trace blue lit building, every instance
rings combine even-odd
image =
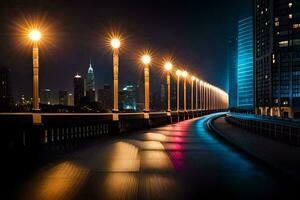
[[[253,21],[252,17],[248,17],[239,21],[238,26],[238,54],[237,77],[237,84],[238,108],[243,109],[249,110],[253,110],[253,97],[254,99],[253,90],[253,62]]]
[[[119,108],[120,106],[120,111],[135,111],[137,110],[136,99],[136,86],[131,84],[126,84],[119,93],[120,97],[120,103]]]
[[[90,62],[90,66],[89,64],[88,72],[86,78],[86,96],[88,101],[90,102],[94,102],[95,100],[95,80],[94,71],[92,67],[91,60]]]

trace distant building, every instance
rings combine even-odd
[[[59,91],[59,105],[65,105],[65,106],[69,105],[68,101],[69,99],[69,95],[67,91]]]
[[[74,100],[73,95],[74,94],[70,93],[68,95],[68,106],[74,106]]]
[[[0,111],[9,111],[12,109],[13,105],[13,100],[11,92],[10,77],[10,70],[7,68],[4,67],[0,69]]]
[[[135,86],[131,84],[128,84],[124,86],[120,92],[119,90],[120,100],[121,100],[120,103],[121,103],[120,110],[127,111],[136,111],[136,88]]]
[[[253,68],[254,68],[253,61],[253,17],[249,17],[239,21],[238,26],[238,53],[237,76],[237,84],[238,108],[248,110],[253,110]]]
[[[46,88],[46,89],[42,91],[41,99],[41,103],[44,104],[48,105],[52,105],[54,104],[51,100],[53,99],[52,96],[53,95],[51,90],[48,88]]]
[[[238,37],[234,36],[228,41],[228,67],[229,91],[229,108],[236,108],[237,106],[237,57],[238,43],[237,38]]]
[[[167,108],[167,88],[166,83],[162,82],[161,84],[160,93],[160,107],[162,110],[166,110]]]
[[[96,97],[95,88],[95,78],[94,73],[91,63],[91,61],[89,67],[88,72],[86,78],[86,96],[88,101],[90,102],[94,102]]]
[[[85,82],[83,78],[78,73],[75,77],[74,75],[74,104],[75,106],[79,106],[81,101],[85,96]]]
[[[255,17],[254,21],[255,25],[255,42],[254,40],[255,48],[255,109],[257,114],[293,118],[300,118],[300,0],[258,0],[254,2],[254,9]]]
[[[139,111],[143,111],[144,109],[144,92],[145,94],[144,87],[144,72],[142,73],[141,74],[140,78],[136,87],[136,98],[137,110]],[[150,90],[151,92],[151,89]]]
[[[111,87],[110,86],[110,85],[105,84],[102,89],[99,89],[98,92],[98,101],[103,109],[104,110],[108,112],[110,112],[112,110],[113,104],[113,92]]]

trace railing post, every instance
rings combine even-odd
[[[117,134],[120,133],[120,129],[119,114],[117,113],[113,113],[112,116],[112,122],[111,129],[113,134]]]
[[[25,145],[28,146],[33,149],[38,149],[41,145],[41,137],[43,128],[41,127],[43,126],[42,121],[41,114],[39,113],[32,113],[32,124],[31,129],[28,134]]]

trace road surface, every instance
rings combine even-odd
[[[19,180],[15,195],[20,199],[41,200],[100,199],[202,199],[211,199],[217,197],[235,199],[269,199],[292,194],[293,183],[286,177],[271,169],[233,148],[216,135],[207,131],[204,123],[213,115],[203,117],[144,131],[116,136],[97,141],[69,153],[64,154],[60,157],[37,167]]]

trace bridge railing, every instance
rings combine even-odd
[[[300,145],[300,124],[292,123],[288,123],[284,121],[274,120],[264,120],[261,118],[251,118],[247,117],[243,118],[242,116],[228,114],[225,118],[227,122],[228,122],[234,125],[247,129],[256,134],[262,135],[268,137],[281,141],[295,145]]]
[[[96,138],[105,135],[128,132],[171,123],[175,123],[183,120],[190,119],[211,113],[221,111],[219,110],[212,111],[198,111],[176,112],[171,112],[171,116],[164,112],[149,112],[149,119],[145,119],[144,113],[118,113],[118,120],[114,122],[112,113],[29,113],[0,113],[0,118],[1,136],[5,142],[8,149],[18,148],[37,147],[45,145],[57,144],[83,140],[89,138]],[[35,114],[40,117],[39,123],[34,122]]]

